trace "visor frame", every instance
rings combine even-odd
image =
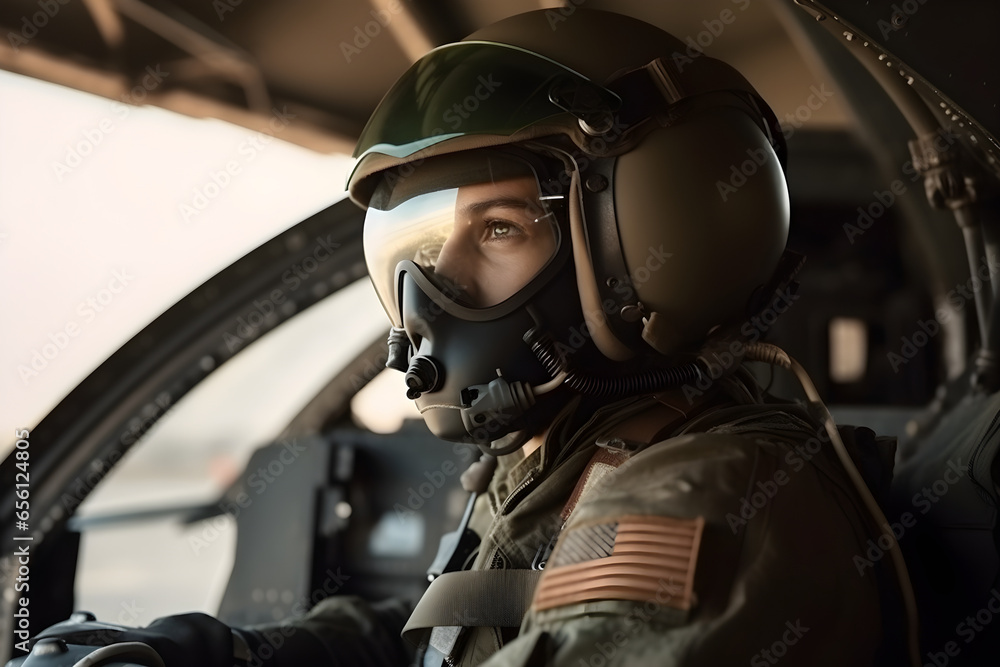
[[[382,275],[388,269],[387,262],[373,260],[369,253],[369,241],[366,240],[366,261],[376,293],[393,326],[402,329],[403,316],[401,309],[401,272],[409,273],[420,288],[442,309],[455,317],[474,322],[487,321],[506,316],[521,306],[535,294],[541,286],[564,268],[567,256],[571,255],[567,196],[569,188],[553,175],[566,166],[562,161],[525,148],[505,147],[463,154],[461,160],[488,160],[493,157],[510,162],[515,162],[524,169],[522,176],[533,177],[544,215],[540,217],[553,216],[552,229],[555,235],[555,249],[545,262],[528,280],[502,301],[488,306],[478,306],[465,304],[448,294],[446,289],[427,272],[431,269],[418,264],[412,257],[396,261],[388,285],[382,277],[375,279],[375,273]],[[488,182],[490,181],[459,178],[439,184],[440,190],[432,186],[425,192],[394,201],[391,189],[379,197],[386,207],[370,206],[368,211],[389,212],[418,197],[445,193],[462,186]],[[452,170],[451,163],[459,156],[442,156],[426,163],[436,171]],[[417,171],[406,177],[407,184],[414,182]],[[433,171],[428,182],[435,183]],[[366,216],[366,234],[370,223]]]

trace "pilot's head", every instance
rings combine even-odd
[[[389,366],[404,370],[409,391],[432,431],[442,438],[483,444],[542,425],[571,395],[582,393],[623,397],[629,392],[657,390],[656,380],[691,358],[710,336],[726,332],[753,313],[783,251],[788,229],[788,200],[782,165],[785,146],[774,115],[745,79],[726,64],[703,55],[689,55],[683,42],[649,24],[621,15],[578,8],[568,17],[546,10],[514,16],[427,54],[408,70],[380,103],[359,139],[349,192],[366,209],[365,253],[373,283],[392,322]]]

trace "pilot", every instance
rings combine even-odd
[[[459,543],[438,556],[428,591],[413,610],[397,601],[372,604],[350,597],[331,597],[289,624],[235,631],[248,644],[251,665],[590,665],[891,665],[901,654],[900,604],[888,560],[858,567],[879,528],[812,408],[767,397],[743,363],[760,350],[753,318],[782,311],[796,300],[789,287],[797,262],[785,252],[789,215],[782,132],[771,110],[740,73],[649,24],[617,14],[578,8],[570,15],[543,10],[513,16],[421,57],[389,91],[362,132],[349,185],[350,198],[367,209],[363,241],[371,279],[391,322],[389,366],[403,372],[408,394],[435,435],[480,449],[482,456],[462,479],[473,497]],[[168,665],[216,664],[229,648],[226,629],[206,616],[164,618],[153,631],[189,637],[167,642]],[[879,443],[860,430],[844,432],[856,457],[872,460]]]

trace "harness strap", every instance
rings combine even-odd
[[[402,637],[413,644],[418,644],[420,631],[438,627],[519,627],[531,604],[534,592],[542,572],[524,569],[506,570],[470,570],[445,573],[434,580],[420,599],[403,629]]]

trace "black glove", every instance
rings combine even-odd
[[[87,620],[81,621],[73,619],[50,627],[40,633],[35,640],[51,637],[63,639],[66,643],[91,646],[103,646],[124,642],[141,642],[147,644],[160,655],[167,667],[231,667],[234,663],[234,639],[232,630],[220,621],[204,613],[189,613],[155,619],[147,628],[132,628]]]

